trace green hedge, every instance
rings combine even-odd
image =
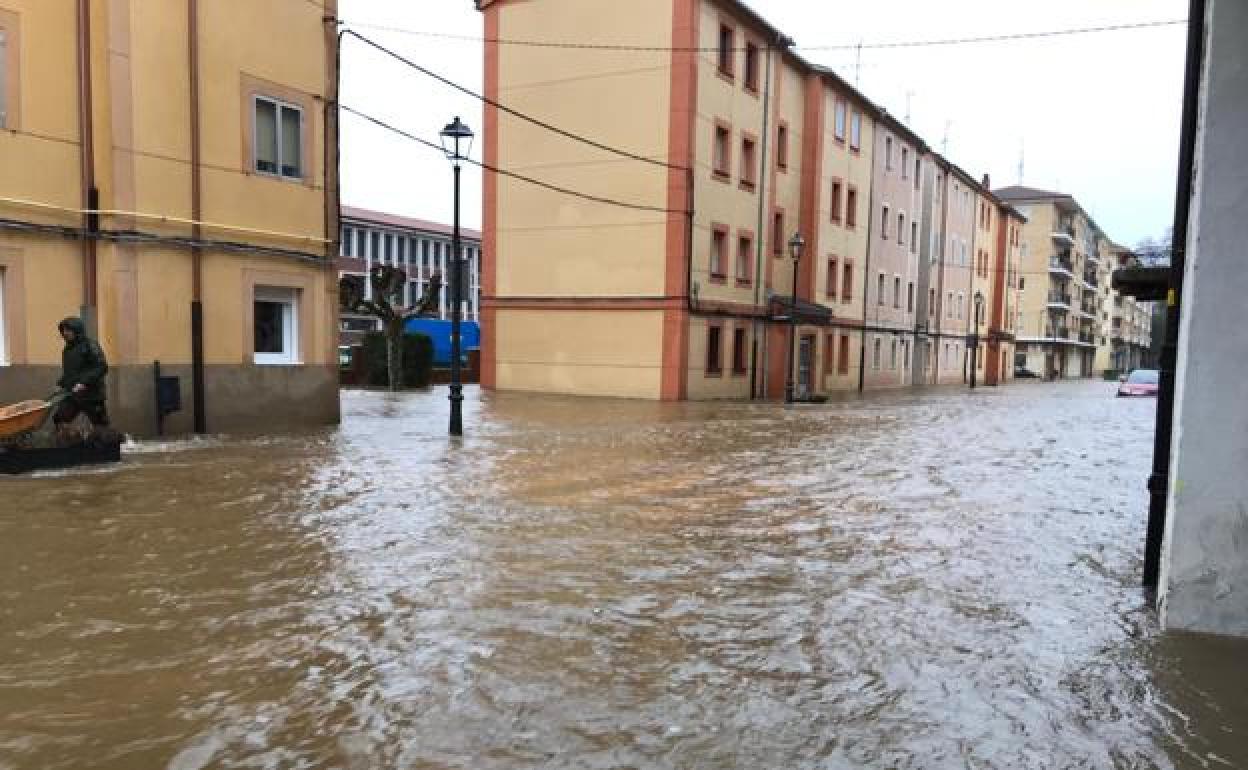
[[[426,387],[431,384],[434,352],[432,339],[427,334],[404,334],[401,344],[403,352],[402,381],[400,387]],[[364,336],[362,350],[364,357],[364,368],[367,385],[384,387],[388,386],[386,339],[383,332],[370,332]]]

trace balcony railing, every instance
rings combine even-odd
[[[1098,287],[1098,274],[1094,271],[1085,271],[1083,278],[1085,284],[1092,288]]]
[[[1054,239],[1073,243],[1075,236],[1075,228],[1073,222],[1065,221],[1059,221],[1054,227],[1052,235]]]
[[[1050,271],[1064,272],[1073,275],[1073,264],[1071,260],[1068,256],[1056,255],[1050,256],[1049,267]]]
[[[1069,328],[1062,326],[1060,327],[1049,327],[1046,331],[1046,337],[1053,338],[1064,339],[1069,338]]]
[[[1079,336],[1079,340],[1084,343],[1091,344],[1095,344],[1095,334],[1088,332],[1080,332]]]
[[[1048,295],[1048,305],[1060,305],[1068,308],[1071,304],[1071,296],[1069,293],[1057,291],[1050,291]]]

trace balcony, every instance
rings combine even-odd
[[[1084,272],[1083,280],[1086,287],[1094,290],[1097,288],[1099,280],[1097,272],[1094,270],[1089,270]]]
[[[1049,272],[1059,274],[1069,278],[1073,278],[1073,263],[1068,255],[1051,255],[1049,262]]]
[[[1079,335],[1079,340],[1081,343],[1095,345],[1095,336],[1092,332],[1082,331]]]
[[[1046,329],[1046,337],[1052,339],[1065,339],[1069,338],[1069,328],[1064,326],[1060,326],[1058,327],[1050,327]]]
[[[1072,302],[1071,295],[1068,293],[1060,291],[1050,291],[1048,295],[1048,306],[1051,308],[1059,308],[1069,310]]]
[[[1075,229],[1073,221],[1061,220],[1056,224],[1052,233],[1053,240],[1060,243],[1073,246],[1075,242]]]

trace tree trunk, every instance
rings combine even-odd
[[[400,336],[391,329],[387,329],[386,339],[387,359],[387,367],[389,387],[390,391],[396,391],[402,386],[402,370]]]

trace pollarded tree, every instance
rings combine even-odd
[[[360,284],[344,276],[339,285],[341,305],[346,311],[370,315],[381,321],[386,340],[388,384],[392,391],[402,387],[402,348],[401,341],[407,321],[430,314],[437,305],[442,283],[441,275],[437,272],[432,275],[419,302],[413,306],[405,306],[405,288],[408,278],[406,271],[395,266],[377,265],[372,267],[368,277],[372,289],[371,298],[366,298]]]

